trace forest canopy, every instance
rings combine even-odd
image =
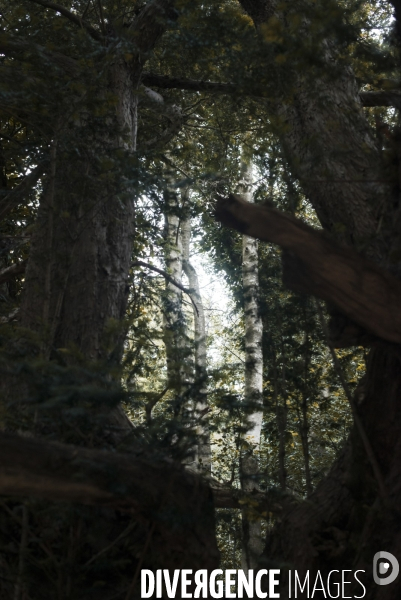
[[[0,492],[0,596],[17,600],[103,600],[140,598],[140,569],[281,569],[281,597],[288,596],[288,571],[329,573],[341,569],[363,570],[371,582],[373,556],[383,548],[401,559],[400,273],[401,247],[400,191],[401,187],[400,79],[401,7],[399,0],[207,0],[0,0]],[[401,582],[387,586],[367,585],[367,599],[398,599]]]

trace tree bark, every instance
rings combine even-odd
[[[196,270],[190,260],[191,219],[189,215],[182,223],[183,270],[188,280],[189,287],[193,300],[195,358],[194,381],[194,415],[196,431],[196,451],[195,464],[197,469],[206,476],[211,476],[211,451],[208,415],[209,408],[207,390],[207,360],[206,327],[204,309]],[[189,189],[183,195],[183,202],[189,203]],[[187,213],[190,207],[186,206]]]
[[[272,122],[276,124],[276,131],[294,175],[299,180],[307,198],[314,208],[323,227],[327,230],[333,232],[342,243],[362,248],[366,254],[380,260],[387,259],[389,238],[394,224],[385,199],[391,187],[383,182],[380,152],[363,111],[354,74],[348,66],[339,64],[338,40],[334,37],[316,41],[319,45],[321,66],[317,69],[311,69],[310,75],[301,68],[295,69],[287,76],[291,78],[291,94],[276,86],[273,101],[269,109]],[[268,38],[270,29],[274,24],[285,33],[292,15],[305,16],[305,8],[313,10],[313,2],[298,0],[290,5],[277,4],[274,0],[240,0],[240,4],[252,18],[261,38],[261,44],[265,44],[263,37]],[[297,36],[309,41],[314,32],[307,18],[303,16]]]
[[[166,293],[164,305],[164,341],[166,350],[168,383],[169,387],[180,398],[189,382],[189,369],[186,342],[186,326],[184,314],[182,308],[182,290],[171,281],[166,280]],[[166,179],[167,185],[164,195],[165,201],[165,233],[164,256],[167,273],[182,287],[183,255],[180,210],[177,191],[175,187],[175,182],[168,176]]]
[[[243,434],[243,445],[240,463],[240,475],[242,491],[247,492],[259,491],[258,477],[259,473],[259,465],[258,456],[260,448],[261,434],[263,419],[263,365],[262,344],[263,326],[259,308],[258,242],[253,238],[243,234],[242,243],[242,282],[244,298],[244,318],[245,358],[245,380],[244,399],[248,412],[246,420],[246,429]],[[259,558],[263,549],[261,537],[261,522],[245,507],[242,513],[242,556],[241,560],[242,568],[246,571],[257,568]],[[244,201],[253,202],[253,165],[252,161],[243,156],[241,164],[241,178],[240,185],[241,197]]]

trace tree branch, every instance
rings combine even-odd
[[[79,71],[78,64],[74,59],[58,52],[50,51],[43,47],[37,44],[16,39],[6,33],[2,33],[0,36],[0,52],[6,55],[11,54],[19,54],[28,51],[30,52],[35,51],[38,57],[43,56],[62,67],[69,75],[76,76]]]
[[[283,504],[294,498],[285,497],[277,490],[261,493],[246,494],[240,490],[229,488],[214,480],[207,483],[197,474],[168,459],[155,461],[133,455],[84,448],[1,432],[0,437],[0,452],[2,459],[0,466],[0,494],[7,496],[32,496],[54,501],[71,502],[108,507],[161,523],[168,528],[165,518],[166,514],[179,515],[178,523],[172,517],[171,528],[185,539],[188,523],[192,524],[193,529],[198,529],[199,541],[203,540],[212,531],[206,532],[206,536],[201,533],[211,509],[209,483],[211,487],[216,508],[242,508],[246,504],[260,511],[282,512]],[[194,514],[200,515],[203,510],[203,517],[198,524]],[[189,521],[185,515],[190,515],[194,513]],[[183,524],[180,532],[179,523]]]
[[[147,85],[154,86],[164,89],[179,89],[191,91],[208,91],[216,93],[231,94],[239,92],[239,88],[237,85],[230,83],[223,83],[207,81],[203,81],[181,78],[173,78],[166,76],[145,72],[142,77],[142,82]]]
[[[226,83],[180,78],[175,78],[147,72],[142,75],[142,82],[146,85],[158,87],[162,89],[179,89],[197,92],[208,92],[226,94],[235,94],[245,96],[250,96],[256,98],[263,98],[263,93],[255,93],[255,90],[251,90],[232,83]],[[367,107],[386,106],[401,109],[401,92],[398,90],[390,90],[386,91],[376,91],[360,92],[359,96],[363,106]]]
[[[286,505],[291,501],[294,502],[294,498],[288,495],[283,495],[278,489],[271,489],[264,493],[255,491],[248,493],[236,488],[223,486],[213,480],[210,483],[213,492],[214,504],[216,508],[237,509],[251,508],[261,516],[266,516],[266,513],[271,512],[276,515],[281,513]]]
[[[320,231],[314,229],[298,220],[275,209],[247,203],[232,194],[228,199],[219,198],[216,209],[216,218],[224,224],[252,237],[277,244],[285,250],[283,254],[283,279],[285,284],[292,289],[319,297],[331,303],[347,316],[370,332],[383,339],[397,344],[401,344],[401,314],[399,309],[401,302],[401,282],[391,275],[349,248],[342,248]]]
[[[35,168],[15,187],[2,198],[0,197],[0,221],[4,219],[19,203],[21,194],[22,194],[30,187],[34,186],[38,181],[44,172],[47,161],[43,161]]]
[[[364,107],[393,107],[401,111],[401,91],[397,90],[389,90],[387,91],[379,91],[359,92],[359,96]]]
[[[0,271],[0,284],[4,283],[25,272],[27,260],[12,265]]]
[[[71,502],[108,507],[130,513],[139,519],[156,524],[158,532],[157,543],[163,545],[168,556],[178,550],[182,558],[184,554],[199,568],[214,568],[218,561],[218,551],[216,546],[210,488],[195,474],[188,472],[180,465],[169,459],[155,461],[137,457],[132,454],[125,454],[82,448],[0,432],[0,494],[8,496],[32,496],[54,501]]]
[[[101,34],[96,30],[88,23],[78,16],[71,12],[65,7],[61,5],[51,2],[44,0],[29,0],[29,1],[40,5],[58,12],[65,17],[71,21],[75,24],[86,30],[91,36],[94,40],[101,42],[102,38]]]
[[[192,297],[190,290],[189,290],[177,281],[165,271],[158,268],[145,262],[141,261],[136,261],[132,263],[132,266],[141,266],[147,268],[156,272],[163,276],[165,279],[174,285],[188,295],[198,315],[198,310],[195,302]]]

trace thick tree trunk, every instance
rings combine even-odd
[[[57,357],[65,361],[89,364],[100,361],[108,367],[120,361],[126,330],[124,321],[129,291],[128,279],[133,247],[135,191],[127,184],[134,174],[128,158],[136,147],[137,121],[137,91],[144,64],[154,46],[165,30],[169,19],[177,18],[173,8],[174,0],[149,0],[130,26],[130,33],[135,41],[135,52],[131,54],[123,52],[110,31],[110,37],[104,40],[91,30],[96,40],[106,43],[111,40],[109,54],[100,52],[102,63],[94,66],[98,71],[95,81],[96,90],[91,89],[93,95],[104,99],[101,117],[97,114],[89,97],[77,97],[77,109],[68,123],[64,114],[53,118],[53,134],[50,144],[50,161],[31,244],[21,308],[21,325],[35,334],[27,335],[29,351],[33,346],[45,359]],[[55,60],[78,80],[83,77],[79,62],[72,58],[54,53]],[[126,431],[130,428],[128,420],[118,408],[112,411],[111,424]]]
[[[331,569],[365,569],[366,598],[394,600],[400,596],[401,578],[388,586],[375,586],[372,580],[372,558],[382,548],[400,557],[401,536],[398,532],[401,475],[399,467],[401,417],[399,401],[401,379],[399,346],[378,342],[379,346],[372,351],[368,362],[366,380],[356,393],[357,411],[382,475],[386,492],[384,500],[379,493],[379,484],[359,431],[354,426],[346,447],[328,475],[310,496],[308,502],[286,511],[268,538],[266,557],[281,564],[285,562],[301,572],[320,570],[324,578]],[[327,68],[313,71],[313,82],[299,69],[293,76],[291,97],[285,98],[278,87],[271,108],[271,115],[294,175],[299,179],[323,226],[343,244],[351,246],[385,265],[391,252],[399,246],[398,221],[391,198],[390,187],[382,183],[381,158],[357,96],[357,86],[352,71],[338,63],[334,40],[322,40],[320,56]],[[362,291],[365,269],[360,262],[354,285],[349,286],[352,278],[339,254],[330,267],[321,263],[322,253],[316,248],[310,259],[315,274],[303,270],[307,242],[305,237],[297,249],[290,247],[292,235],[288,229],[284,235],[279,224],[268,219],[268,226],[276,239],[268,238],[286,248],[287,281],[296,288],[320,296],[323,288],[321,276],[337,274],[337,285],[353,287],[340,307],[334,298],[339,290],[336,283],[328,294],[340,310],[362,325],[360,317],[369,307],[371,296],[366,287],[360,297],[360,310],[351,311],[353,293]],[[304,15],[301,2],[278,6],[268,0],[239,0],[264,37],[272,26],[287,28],[286,11],[297,11]],[[382,324],[388,315],[388,331],[374,332],[378,336],[398,344],[396,298],[400,297],[398,291],[391,302],[382,285],[374,286],[383,307],[383,317],[362,318],[364,328],[372,333],[372,321]],[[353,261],[353,252],[344,251],[343,259]],[[238,229],[252,235],[243,222]],[[399,291],[399,282],[392,278],[392,285]],[[261,225],[258,217],[254,222],[257,230]],[[282,586],[282,598],[289,594]],[[307,30],[308,24],[304,18],[302,27]],[[360,595],[360,586],[354,593]]]
[[[115,122],[108,125],[121,133],[112,139],[108,130],[101,135],[93,132],[92,139],[87,129],[96,125],[88,122],[88,117],[83,114],[75,132],[86,137],[75,160],[67,147],[68,141],[62,133],[55,131],[51,152],[51,164],[32,242],[26,274],[24,295],[21,308],[21,325],[44,335],[47,356],[61,348],[70,348],[80,352],[88,362],[122,355],[122,336],[117,335],[111,341],[105,337],[112,321],[121,325],[124,318],[129,290],[128,277],[134,231],[134,199],[129,190],[119,190],[112,178],[104,180],[96,168],[97,160],[106,160],[107,154],[121,148],[132,149],[133,116],[132,112],[134,88],[131,67],[120,60],[113,67],[110,77],[110,86],[120,99]],[[123,143],[123,131],[130,140]]]
[[[288,75],[291,80],[291,93],[277,86],[273,100],[269,107],[271,120],[277,125],[277,132],[295,177],[299,179],[306,196],[314,208],[324,228],[332,232],[347,245],[355,245],[370,255],[383,260],[387,257],[389,234],[387,228],[394,225],[385,198],[390,188],[383,183],[380,154],[371,129],[363,113],[356,80],[351,69],[345,65],[340,65],[338,53],[338,39],[334,37],[319,41],[321,66],[317,69],[311,69],[311,76],[300,66]],[[272,0],[239,0],[242,6],[252,18],[261,36],[268,39],[270,27],[277,33],[281,28],[285,36],[291,17],[301,17],[315,5],[307,0],[298,0],[289,4],[279,4]],[[304,15],[297,35],[310,43],[313,29]]]

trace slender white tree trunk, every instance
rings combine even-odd
[[[189,215],[182,223],[181,229],[182,233],[183,269],[188,281],[193,303],[194,325],[195,360],[194,397],[194,416],[196,432],[195,469],[209,476],[211,472],[211,458],[210,435],[208,420],[207,373],[207,364],[206,331],[204,310],[200,291],[198,278],[196,270],[190,261],[191,221]],[[189,189],[183,194],[184,202],[189,203]]]
[[[241,484],[244,491],[250,492],[258,488],[257,476],[259,472],[258,455],[260,444],[263,415],[263,365],[262,342],[263,327],[259,309],[258,245],[257,240],[244,235],[242,250],[242,276],[244,296],[245,346],[245,402],[251,409],[248,419],[248,427],[244,435],[244,448],[241,459]],[[260,520],[252,518],[248,511],[244,510],[242,515],[243,525],[243,539],[242,566],[244,570],[256,568],[258,559],[263,549],[261,534]],[[252,183],[252,161],[242,160],[240,191],[244,199],[249,202],[253,202]]]
[[[166,294],[164,306],[164,339],[166,350],[168,381],[169,386],[176,394],[181,395],[183,386],[184,374],[184,351],[185,342],[184,338],[185,324],[182,308],[182,291],[170,281],[166,281]],[[165,240],[164,253],[166,269],[175,281],[181,284],[182,280],[182,244],[180,228],[180,219],[178,213],[178,196],[172,180],[168,180],[165,196],[166,205],[165,222]]]

